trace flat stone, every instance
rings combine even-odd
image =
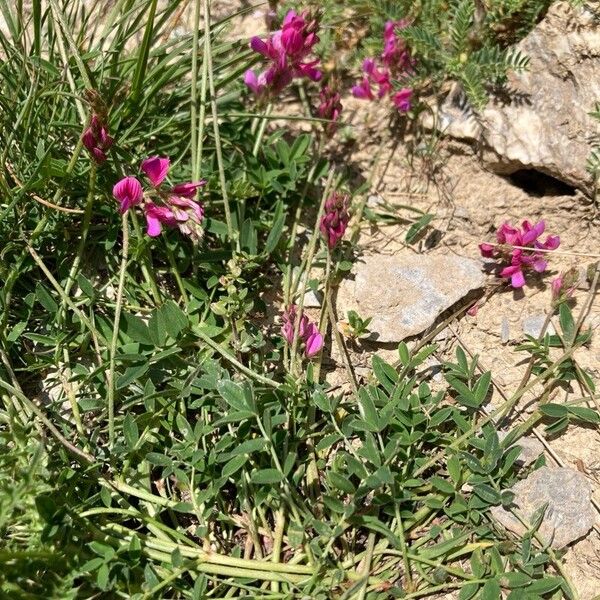
[[[456,86],[441,105],[434,126],[452,137],[478,142],[482,150],[482,157],[490,168],[500,174],[510,174],[520,170],[537,170],[591,194],[594,190],[594,181],[586,167],[592,148],[591,140],[599,133],[599,123],[589,115],[600,98],[600,23],[585,5],[577,7],[566,1],[552,3],[544,19],[514,48],[530,60],[526,70],[508,73],[507,93],[492,98],[478,116],[474,114],[460,88]]]
[[[535,338],[539,337],[546,319],[546,314],[539,314],[537,315],[532,315],[525,318],[522,322],[523,333],[531,336]],[[545,332],[553,336],[556,333],[554,328],[550,322]]]
[[[534,512],[547,503],[545,515],[538,532],[545,543],[550,542],[553,548],[561,548],[586,535],[595,523],[595,514],[591,502],[591,486],[583,474],[573,469],[553,467],[543,467],[533,472],[529,477],[516,483],[511,489],[514,494],[514,509],[529,525]],[[528,530],[513,514],[502,507],[492,507],[491,512],[492,516],[507,529],[521,536]]]
[[[438,316],[474,290],[483,287],[485,280],[480,263],[474,260],[453,255],[411,255],[396,256],[374,255],[363,257],[356,262],[350,276],[341,283],[337,297],[338,316],[345,320],[348,310],[355,310],[361,318],[373,317],[369,327],[371,333],[368,339],[384,343],[396,343],[423,332],[435,322]]]
[[[322,304],[322,299],[323,295],[321,291],[317,292],[311,289],[306,292],[304,296],[304,308],[320,308]]]

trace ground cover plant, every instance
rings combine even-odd
[[[327,144],[344,122],[339,83],[325,65],[338,6],[273,6],[271,33],[246,39],[235,35],[236,11],[214,19],[209,1],[120,0],[111,4],[53,0],[13,4],[0,0],[4,25],[0,32],[0,277],[0,589],[6,598],[420,598],[453,591],[462,599],[579,598],[561,557],[539,533],[543,509],[525,524],[526,534],[515,538],[489,517],[492,505],[514,510],[510,486],[544,461],[522,468],[514,442],[541,422],[556,436],[572,422],[596,426],[600,419],[587,402],[596,395],[594,383],[574,355],[591,340],[584,311],[574,313],[569,303],[576,277],[570,271],[552,279],[553,299],[543,331],[519,347],[528,364],[527,376],[493,406],[488,403],[497,384],[482,359],[461,348],[443,366],[443,382],[433,380],[426,361],[438,351],[433,337],[459,314],[455,312],[419,339],[398,346],[394,362],[372,356],[370,376],[358,378],[346,349],[368,334],[372,315],[335,315],[335,290],[356,257],[362,217],[375,222],[390,218],[367,208],[368,183],[361,187]],[[503,2],[480,13],[481,3],[462,0],[441,11],[439,2],[424,3],[419,14],[406,3],[348,4],[372,28],[364,42],[370,53],[363,73],[352,72],[355,97],[391,98],[389,110],[406,119],[428,89],[424,80],[461,81],[476,109],[509,68],[527,63],[506,49],[546,10],[546,2]],[[498,275],[489,291],[522,287],[543,274],[562,240],[524,217],[521,225],[497,222],[495,240],[482,240],[481,251]],[[350,389],[327,384],[323,359],[337,349]],[[508,425],[520,399],[535,390],[535,406],[526,419]],[[568,384],[580,392],[567,404],[553,403],[553,391]],[[322,295],[321,309],[312,312],[303,304],[309,289]],[[190,11],[193,28],[181,34],[174,29],[184,9]],[[422,218],[406,232],[409,245],[431,222]],[[559,315],[560,331],[545,333],[552,315]],[[593,298],[599,275],[592,268],[589,299]],[[479,26],[481,43],[464,41]]]

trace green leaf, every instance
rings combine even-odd
[[[162,314],[167,334],[172,338],[176,339],[180,332],[184,330],[189,324],[188,318],[185,313],[176,303],[169,299],[166,303],[161,306],[159,310]]]
[[[567,304],[567,303],[562,302],[559,307],[559,321],[563,335],[567,344],[568,344],[574,339],[575,335],[575,324],[571,310]]]
[[[117,389],[121,389],[125,387],[133,381],[137,379],[147,372],[149,367],[149,363],[143,363],[143,364],[127,368],[123,375],[122,375],[117,379],[116,386]]]
[[[123,318],[122,322],[125,333],[132,341],[147,345],[154,345],[148,327],[144,321],[137,316],[124,312],[122,316]]]
[[[407,231],[405,238],[406,243],[409,244],[413,243],[418,238],[421,233],[428,225],[435,216],[432,214],[423,214],[416,222],[411,225]]]
[[[471,600],[477,593],[479,589],[480,584],[465,584],[460,590],[458,598],[460,600]]]
[[[332,486],[343,492],[350,494],[355,493],[356,489],[355,487],[349,479],[334,471],[330,471],[327,473],[327,477],[330,482]]]
[[[410,353],[408,347],[405,342],[401,342],[398,347],[398,351],[400,360],[403,366],[406,367],[410,364]]]
[[[574,406],[568,406],[568,413],[574,416],[578,419],[585,422],[596,424],[600,422],[600,414],[596,411],[592,409],[586,407]]]
[[[455,484],[460,482],[462,469],[461,468],[460,460],[457,455],[453,455],[448,459],[447,464],[448,473]]]
[[[372,365],[374,373],[377,379],[386,390],[390,394],[399,380],[398,374],[394,368],[378,356],[374,355],[372,359]]]
[[[369,393],[364,387],[359,390],[359,404],[361,416],[363,421],[368,427],[370,431],[380,431],[381,427],[377,410]]]
[[[519,572],[508,572],[499,577],[499,582],[502,587],[511,589],[516,588],[527,586],[531,581],[531,577],[525,573]]]
[[[165,316],[164,312],[160,309],[155,309],[152,314],[148,323],[148,332],[153,344],[158,347],[162,347],[165,343],[167,338],[167,334]]]
[[[238,384],[230,380],[220,380],[217,385],[217,389],[222,398],[233,408],[239,411],[249,411],[250,407],[247,404],[243,388]]]
[[[502,596],[500,585],[496,579],[491,579],[486,582],[482,589],[481,593],[479,597],[480,600],[501,600]]]
[[[457,401],[460,403],[472,408],[479,408],[481,403],[473,392],[469,389],[467,385],[458,379],[447,374],[446,379],[452,388],[458,392]]]
[[[562,585],[564,581],[562,577],[546,577],[542,579],[534,580],[527,588],[527,592],[531,594],[543,595],[553,591],[557,589]]]
[[[52,313],[56,313],[58,309],[58,305],[54,299],[50,294],[46,288],[39,282],[36,286],[36,295],[40,303],[48,312]]]
[[[237,472],[247,462],[248,458],[245,454],[241,454],[234,457],[225,464],[221,472],[221,476],[227,478]]]
[[[555,418],[560,418],[566,416],[569,412],[567,407],[563,405],[557,404],[547,403],[549,404],[543,404],[539,406],[540,412],[544,415]]]
[[[123,431],[125,440],[128,447],[131,451],[135,447],[139,439],[139,430],[135,419],[131,413],[127,413],[123,422]]]
[[[267,238],[264,251],[268,255],[272,253],[277,246],[282,234],[287,214],[283,209],[283,201],[278,201],[275,210],[273,224]]]
[[[269,468],[271,469],[263,469],[252,473],[251,478],[251,482],[257,484],[273,484],[281,482],[283,478],[282,474],[276,469]]]
[[[442,478],[437,476],[432,476],[429,481],[433,486],[434,488],[443,493],[453,495],[456,491],[453,485],[448,482]]]

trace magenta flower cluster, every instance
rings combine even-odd
[[[332,122],[325,125],[325,131],[332,136],[336,130],[338,125],[337,122],[341,114],[343,107],[340,94],[330,86],[324,85],[321,90],[319,96],[320,103],[317,108],[317,116],[322,119],[326,119]]]
[[[83,144],[90,154],[95,162],[99,165],[103,164],[107,159],[107,153],[113,144],[114,140],[108,133],[108,128],[105,122],[98,114],[94,113],[91,118],[90,123],[82,135],[81,139]]]
[[[147,234],[152,237],[160,235],[163,226],[171,228],[178,227],[180,231],[196,242],[201,238],[203,231],[201,225],[204,214],[203,205],[193,200],[197,190],[206,184],[205,180],[178,184],[170,188],[165,189],[162,185],[167,176],[170,166],[170,160],[166,157],[152,156],[143,161],[140,167],[152,186],[144,192],[142,185],[136,177],[129,176],[122,179],[113,187],[113,195],[120,204],[120,212],[124,213],[134,206],[140,205],[145,216],[147,224]]]
[[[323,216],[320,223],[320,230],[329,248],[333,250],[343,236],[347,228],[350,217],[348,210],[349,204],[349,199],[348,195],[335,192],[326,200]]]
[[[311,322],[305,314],[301,314],[299,323],[298,338],[305,355],[308,358],[313,357],[320,352],[323,346],[324,340],[322,335],[315,324]],[[292,304],[283,314],[281,332],[288,344],[292,345],[294,338],[294,330],[298,313],[298,308]]]
[[[279,94],[295,77],[307,77],[313,81],[319,81],[323,75],[317,67],[320,59],[306,60],[319,39],[317,33],[319,27],[318,20],[311,15],[309,11],[305,11],[299,14],[290,9],[283,21],[282,29],[274,32],[265,40],[256,36],[251,39],[250,45],[253,50],[268,59],[270,64],[267,69],[258,74],[251,69],[246,71],[244,79],[247,86],[258,96],[271,96]]]
[[[409,21],[403,19],[398,21],[389,21],[385,24],[384,33],[384,49],[378,61],[373,58],[366,58],[363,64],[363,80],[352,88],[353,95],[357,98],[369,100],[390,96],[395,107],[401,112],[407,113],[411,108],[413,91],[406,87],[394,92],[392,79],[400,79],[412,73],[415,62],[410,53],[404,40],[397,32],[409,26]]]
[[[525,284],[525,273],[530,270],[540,273],[546,270],[548,264],[544,253],[539,250],[549,251],[557,249],[560,244],[559,236],[547,236],[545,242],[538,240],[545,230],[545,223],[543,219],[534,225],[525,219],[521,228],[514,227],[506,221],[496,232],[497,244],[483,243],[479,245],[482,256],[489,258],[497,258],[509,263],[501,269],[500,276],[504,278],[509,279],[513,288],[522,288]]]

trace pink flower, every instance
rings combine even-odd
[[[572,268],[561,274],[551,281],[552,302],[556,305],[561,303],[572,297],[572,296],[576,288],[579,277],[578,269]]]
[[[113,144],[114,140],[108,133],[107,127],[99,115],[93,114],[89,126],[82,135],[82,143],[91,154],[95,162],[99,165],[105,162],[107,158],[106,154]]]
[[[276,96],[296,77],[306,77],[314,81],[319,81],[323,75],[317,67],[320,59],[305,61],[314,46],[319,40],[317,33],[319,26],[318,20],[311,17],[310,13],[306,11],[299,15],[291,9],[284,19],[281,30],[275,31],[265,40],[255,36],[250,40],[250,47],[271,63],[266,70],[258,74],[250,69],[244,74],[244,82],[253,93],[258,96]]]
[[[147,233],[151,238],[160,235],[163,226],[171,228],[178,227],[181,232],[191,238],[194,243],[201,239],[203,231],[201,226],[204,214],[203,206],[194,200],[197,190],[206,184],[205,180],[177,184],[169,189],[164,189],[163,183],[167,176],[171,162],[168,157],[153,156],[142,161],[140,168],[146,175],[152,185],[151,189],[146,191],[147,196],[142,207],[147,223]],[[113,194],[121,203],[121,212],[125,212],[133,206],[141,203],[144,196],[141,183],[135,177],[126,177],[117,183],[113,189]]]
[[[170,159],[167,157],[152,156],[141,162],[141,169],[146,175],[154,187],[158,187],[167,176],[170,166]]]
[[[404,112],[409,112],[411,108],[411,100],[413,92],[411,88],[403,88],[395,93],[393,99],[394,104],[399,111]]]
[[[348,211],[349,198],[347,195],[334,192],[325,203],[324,212],[320,225],[320,230],[326,241],[329,249],[333,249],[338,243],[345,233],[350,218]]]
[[[343,107],[341,100],[340,94],[328,86],[324,86],[320,92],[320,103],[317,109],[317,114],[320,119],[327,119],[333,122],[325,124],[325,128],[328,133],[333,134],[337,128],[337,122],[340,116]]]
[[[360,83],[352,87],[351,91],[354,97],[361,99],[374,100],[375,96],[373,94],[370,82],[368,78],[364,77]]]
[[[310,322],[306,315],[302,314],[300,318],[298,334],[298,338],[304,350],[304,353],[307,358],[311,358],[320,352],[323,346],[324,340],[322,335],[314,323]],[[282,320],[282,327],[281,331],[283,336],[289,345],[293,345],[294,332],[297,316],[297,307],[292,305],[283,313]]]
[[[123,214],[132,207],[140,203],[143,197],[143,191],[140,182],[134,177],[125,177],[115,184],[113,188],[113,195],[120,203],[120,212]]]
[[[384,50],[380,57],[380,63],[374,58],[367,58],[363,63],[363,71],[365,75],[361,83],[352,87],[352,92],[355,97],[363,99],[374,100],[372,86],[378,86],[377,97],[382,98],[393,93],[392,80],[405,78],[412,74],[415,61],[411,56],[404,40],[397,34],[397,30],[405,28],[409,25],[408,19],[399,21],[388,21],[384,28]],[[396,108],[401,112],[407,113],[411,108],[412,89],[406,87],[393,94],[392,101]]]
[[[532,270],[542,274],[547,268],[546,254],[535,250],[555,250],[560,244],[560,236],[547,236],[544,242],[538,240],[545,230],[545,224],[543,220],[534,225],[525,219],[520,229],[513,226],[507,222],[503,223],[496,232],[497,244],[482,243],[479,247],[482,255],[487,258],[498,258],[511,263],[500,270],[500,277],[510,279],[512,287],[519,288],[525,286],[525,271]]]

